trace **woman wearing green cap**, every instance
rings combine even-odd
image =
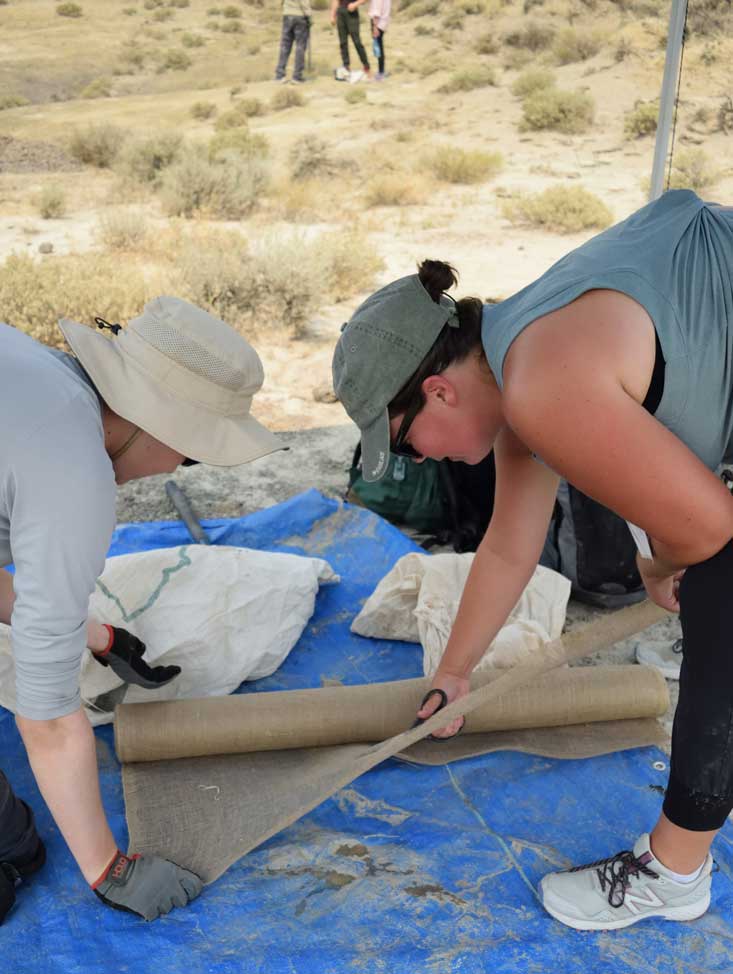
[[[98,784],[94,736],[79,699],[79,668],[86,646],[128,682],[154,688],[178,675],[179,667],[149,667],[142,658],[145,646],[130,633],[87,619],[88,601],[102,570],[115,522],[116,485],[153,474],[173,471],[181,463],[203,462],[223,466],[237,465],[280,449],[280,442],[250,415],[251,401],[264,380],[260,358],[243,337],[210,313],[171,296],[154,299],[126,328],[96,320],[109,335],[67,319],[58,323],[73,355],[46,348],[7,324],[0,324],[0,564],[14,564],[14,575],[0,568],[0,622],[9,623],[16,678],[16,719],[38,786],[85,879],[105,905],[152,920],[199,895],[202,881],[189,870],[154,855],[127,856],[120,852],[105,818]],[[45,850],[29,806],[16,796],[0,770],[0,924],[14,903],[16,886],[44,865]]]
[[[708,848],[733,807],[733,644],[729,591],[733,572],[733,498],[714,471],[733,451],[733,210],[705,203],[690,191],[669,192],[569,254],[528,287],[496,306],[469,297],[455,303],[444,294],[457,280],[451,266],[426,260],[417,274],[393,283],[365,301],[345,327],[334,356],[335,391],[362,432],[363,476],[374,481],[384,473],[390,451],[414,457],[478,462],[494,448],[497,474],[494,514],[475,558],[448,644],[433,682],[452,702],[468,693],[470,673],[506,619],[538,563],[561,476],[629,521],[640,548],[639,568],[650,598],[681,616],[684,651],[668,785],[659,821],[629,849],[589,865],[546,876],[539,887],[542,901],[552,916],[577,929],[617,929],[649,916],[683,920],[699,917],[709,906],[712,864]],[[435,696],[418,714],[426,718],[438,706]],[[445,727],[443,737],[458,732],[460,720]]]

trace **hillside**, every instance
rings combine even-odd
[[[252,336],[266,363],[269,381],[257,414],[279,429],[343,422],[340,406],[313,401],[312,389],[329,382],[330,350],[341,323],[370,287],[408,272],[426,255],[452,261],[461,273],[460,291],[494,299],[511,294],[608,221],[620,219],[644,203],[653,154],[655,105],[661,84],[669,7],[653,0],[398,1],[386,37],[388,79],[382,82],[337,83],[332,71],[340,62],[337,39],[326,9],[315,10],[308,84],[298,87],[273,83],[280,28],[279,6],[232,1],[216,7],[196,0],[139,0],[120,5],[102,1],[0,0],[0,255],[0,305],[3,317],[46,340],[55,340],[54,317],[131,316],[155,293],[174,291],[215,309]],[[705,0],[690,7],[676,134],[673,185],[689,185],[708,197],[730,202],[733,195],[731,62],[733,17],[727,0]],[[362,13],[362,38],[368,42],[366,16]],[[537,196],[550,188],[558,198]]]

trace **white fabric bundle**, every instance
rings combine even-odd
[[[286,554],[276,554],[237,547],[188,545],[183,547],[155,550],[110,558],[90,600],[89,613],[101,622],[124,628],[147,644],[145,658],[150,665],[179,664],[182,674],[157,691],[124,685],[110,668],[99,665],[87,651],[82,660],[80,687],[87,713],[94,724],[111,722],[115,704],[230,694],[241,682],[269,676],[283,663],[312,614],[320,582],[337,582],[339,578],[325,560]],[[15,710],[14,670],[8,626],[0,626],[0,705]]]
[[[359,635],[421,643],[423,648],[423,667],[425,675],[431,676],[435,673],[449,636],[474,555],[411,553],[402,557],[380,582],[352,624],[351,630]],[[567,578],[539,565],[523,594],[476,669],[507,668],[528,657],[542,644],[559,637],[563,629],[571,585]],[[492,593],[486,592],[487,601]]]

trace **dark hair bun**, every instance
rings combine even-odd
[[[419,279],[432,299],[438,304],[441,294],[455,285],[458,280],[458,273],[450,264],[440,261],[427,259],[421,262],[418,269]]]

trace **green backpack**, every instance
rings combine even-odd
[[[418,464],[404,457],[391,455],[386,473],[377,483],[370,483],[364,480],[361,470],[361,448],[359,443],[356,448],[349,474],[349,490],[347,498],[368,508],[393,523],[408,525],[420,533],[437,534],[444,527],[446,503],[445,491],[438,462],[428,458]]]

